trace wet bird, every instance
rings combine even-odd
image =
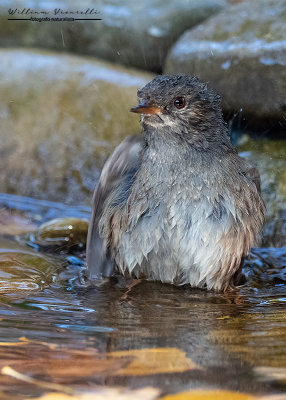
[[[132,108],[132,112],[141,114],[142,135],[126,138],[114,151],[104,166],[94,195],[92,216],[89,227],[87,246],[87,274],[90,279],[98,279],[118,273],[129,276],[179,285],[186,284],[196,287],[225,291],[232,286],[251,247],[257,243],[264,220],[264,205],[260,192],[260,178],[257,170],[240,157],[230,141],[227,128],[222,116],[219,96],[194,76],[159,76],[138,91],[139,105]]]

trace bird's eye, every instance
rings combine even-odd
[[[174,104],[176,108],[181,109],[185,107],[185,98],[183,97],[178,97],[174,100]]]

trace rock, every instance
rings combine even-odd
[[[37,231],[32,235],[33,239],[32,238],[33,243],[38,244],[41,248],[50,249],[54,251],[65,250],[63,251],[67,252],[71,250],[80,250],[84,248],[86,243],[87,234],[88,228],[88,220],[79,219],[75,218],[59,218],[47,222],[41,225]]]
[[[12,236],[22,234],[28,232],[34,231],[36,229],[36,225],[33,223],[31,218],[29,218],[24,214],[16,210],[9,210],[5,208],[1,208],[0,204],[0,235],[7,235]]]
[[[286,245],[286,156],[286,142],[282,140],[273,140],[261,139],[251,140],[246,138],[245,144],[239,146],[240,155],[248,159],[252,165],[256,165],[259,170],[261,177],[262,194],[266,205],[266,220],[262,244],[263,247],[281,247]]]
[[[22,247],[13,242],[7,241],[1,238],[0,243],[0,294],[10,293],[14,294],[19,291],[24,291],[39,290],[44,288],[55,282],[58,273],[62,267],[60,261],[56,262],[56,259],[49,256],[37,253],[32,250]]]
[[[48,2],[41,0],[37,1],[35,9],[28,0],[19,2],[8,0],[0,9],[0,46],[29,46],[61,50],[91,55],[131,66],[157,71],[161,70],[166,54],[170,47],[183,32],[199,23],[226,6],[227,2],[223,0],[178,0],[174,2],[168,2],[161,0],[138,2],[131,0],[120,3],[116,0],[90,0],[81,2],[64,0],[53,2],[51,6],[47,6]],[[10,18],[33,17],[40,18],[65,17],[88,18],[102,18],[101,21],[50,22],[12,21],[7,21],[9,8],[18,11]],[[84,11],[89,10],[88,14],[80,15],[72,14],[71,11]],[[70,12],[54,15],[55,8]],[[43,14],[30,14],[36,11],[43,11]],[[97,11],[99,14],[90,14],[91,10]],[[23,10],[31,10],[26,13],[18,14]]]
[[[252,249],[250,254],[245,261],[243,269],[243,273],[246,279],[247,283],[254,287],[267,287],[267,285],[277,285],[286,284],[286,246],[279,248],[274,247],[266,248],[256,248]]]
[[[248,123],[263,123],[265,130],[266,123],[270,124],[269,119],[285,126],[286,113],[286,95],[286,4],[286,0],[253,0],[244,2],[229,7],[194,29],[188,31],[179,39],[170,52],[165,65],[165,73],[185,73],[199,76],[203,81],[208,81],[213,88],[222,95],[222,104],[225,111],[232,113],[241,109],[243,114],[248,118]]]
[[[2,225],[0,229],[0,234],[3,233],[11,235],[15,235],[22,232],[28,231],[30,232],[36,229],[40,225],[57,218],[67,218],[88,219],[90,218],[91,208],[82,204],[73,206],[58,202],[54,202],[46,200],[41,200],[29,197],[24,197],[12,194],[4,193],[0,193],[0,224]],[[7,212],[12,218],[4,218]],[[15,227],[10,231],[9,229],[10,223]],[[17,220],[21,217],[22,221]],[[2,216],[2,211],[4,215]]]
[[[137,103],[137,89],[152,79],[152,75],[118,67],[91,59],[40,51],[1,49],[0,54],[0,109],[1,121],[0,130],[1,152],[0,163],[1,175],[0,179],[1,191],[5,192],[51,200],[59,200],[68,203],[91,202],[91,196],[102,165],[116,144],[126,136],[140,130],[139,118],[128,110]]]

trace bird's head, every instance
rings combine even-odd
[[[140,113],[143,127],[148,131],[153,130],[166,130],[185,139],[190,142],[194,142],[195,139],[201,141],[202,139],[212,141],[220,129],[224,124],[220,107],[220,97],[210,89],[196,77],[175,75],[173,76],[158,76],[141,89],[138,90],[138,94],[139,104],[131,109],[131,112]]]

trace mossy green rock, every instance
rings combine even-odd
[[[243,2],[229,7],[197,27],[188,31],[179,39],[170,52],[165,67],[165,73],[183,73],[197,75],[222,95],[222,104],[225,111],[230,112],[242,110],[243,114],[248,117],[248,122],[259,123],[263,121],[265,130],[266,124],[275,122],[285,126],[286,96],[286,0],[253,0]]]
[[[40,226],[38,230],[33,234],[34,242],[42,247],[51,248],[55,247],[59,250],[63,249],[63,250],[67,251],[71,249],[81,249],[85,247],[88,228],[88,221],[86,220],[74,218],[58,218],[47,222]]]
[[[54,49],[95,56],[126,65],[156,71],[161,70],[167,51],[179,36],[186,30],[194,26],[226,6],[226,0],[178,0],[174,2],[167,2],[163,0],[150,0],[142,2],[131,0],[120,2],[116,0],[87,0],[79,2],[66,0],[49,3],[43,0],[36,1],[34,8],[27,0],[21,2],[8,0],[0,9],[0,46],[29,46]],[[19,12],[25,8],[34,11],[44,11],[46,14],[14,14],[11,18],[49,17],[101,18],[101,21],[48,22],[14,21],[8,21],[8,8],[15,9]],[[89,10],[98,11],[98,14],[77,15],[72,12]],[[55,8],[70,12],[54,15]]]
[[[51,200],[58,200],[71,203],[86,202],[90,203],[91,195],[96,183],[101,167],[115,145],[128,135],[140,131],[139,116],[129,112],[131,107],[137,104],[137,89],[143,86],[151,79],[153,75],[119,67],[92,59],[33,50],[21,50],[1,49],[0,54],[0,107],[1,121],[0,130],[1,152],[0,163],[1,175],[0,179],[1,191],[5,192]]]
[[[266,247],[271,246],[279,247],[286,245],[286,140],[276,140],[258,139],[256,140],[247,140],[244,144],[239,147],[240,154],[246,158],[260,170],[262,193],[266,207],[266,219],[262,246]]]

